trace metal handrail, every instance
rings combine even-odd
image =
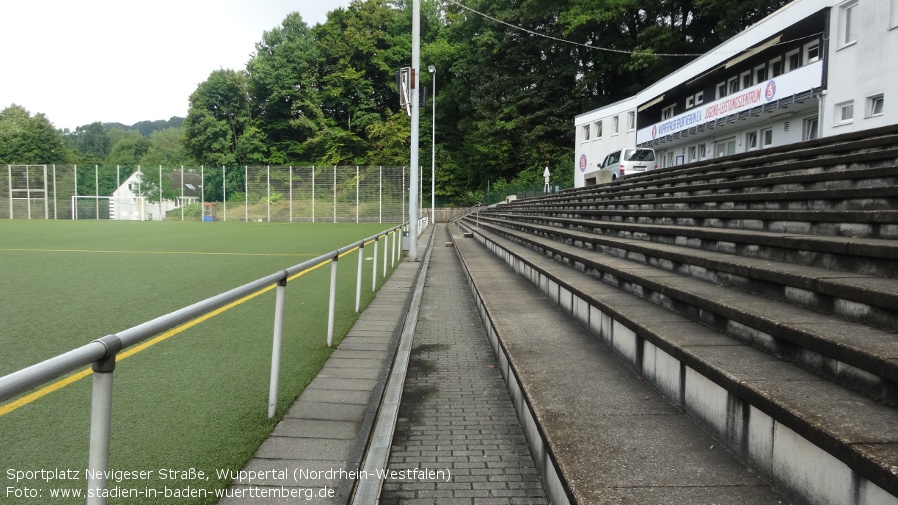
[[[447,221],[448,223],[452,223],[457,221],[473,213],[478,211],[482,208],[482,204],[479,202],[471,207],[467,209],[458,212],[451,217]]]
[[[327,345],[332,346],[335,305],[337,263],[340,257],[354,250],[359,249],[356,288],[356,313],[360,310],[363,256],[365,244],[374,243],[372,291],[376,290],[378,241],[385,237],[383,271],[386,277],[389,238],[393,238],[391,267],[400,255],[396,233],[407,226],[406,222],[351,244],[272,274],[114,334],[99,338],[87,344],[7,375],[0,378],[0,403],[8,400],[22,393],[89,365],[93,367],[93,383],[91,417],[88,489],[106,489],[109,464],[109,439],[111,428],[112,377],[118,352],[254,293],[277,285],[268,414],[269,418],[274,417],[277,400],[281,340],[284,312],[284,296],[288,279],[330,260],[331,275]],[[105,493],[88,493],[87,504],[106,504]]]

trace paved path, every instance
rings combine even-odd
[[[427,276],[388,467],[391,471],[404,472],[413,478],[385,480],[381,495],[380,504],[547,504],[545,494],[513,406],[454,249],[444,245],[448,239],[446,225],[439,224]]]
[[[315,378],[291,407],[284,418],[243,469],[242,479],[236,479],[228,489],[230,496],[220,500],[219,505],[301,503],[334,505],[346,503],[356,481],[352,472],[358,472],[371,429],[374,421],[405,318],[420,262],[402,261]],[[431,234],[426,230],[419,241],[419,249],[425,245]],[[384,248],[381,243],[377,263],[380,268]],[[368,245],[365,256],[373,255]],[[355,260],[348,262],[355,268]]]

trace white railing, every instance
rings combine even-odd
[[[395,265],[401,253],[396,235],[408,226],[404,223],[357,242],[172,312],[120,332],[102,337],[82,346],[0,378],[0,402],[6,401],[20,394],[92,364],[93,378],[87,489],[107,489],[107,477],[109,466],[109,446],[111,422],[112,380],[117,354],[125,349],[247,296],[276,284],[276,293],[268,415],[269,419],[275,415],[280,372],[280,357],[286,287],[288,280],[329,261],[331,266],[327,336],[328,348],[333,342],[338,258],[358,249],[355,307],[356,312],[360,311],[364,247],[369,244],[374,243],[372,291],[376,291],[378,252],[378,244],[383,238],[385,250],[383,256],[383,277],[387,274],[387,256],[392,256],[391,267]],[[105,493],[94,493],[86,499],[88,504],[106,504]]]

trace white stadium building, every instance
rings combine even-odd
[[[596,183],[597,170],[608,153],[625,148],[638,147],[654,148],[659,168],[861,130],[898,124],[898,0],[796,0],[632,97],[575,117],[575,188]]]

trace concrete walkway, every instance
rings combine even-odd
[[[449,239],[445,225],[438,223],[412,347],[388,468],[404,478],[386,479],[380,497],[380,504],[544,504],[548,503],[513,404],[502,377],[454,248],[444,246]]]
[[[313,380],[291,407],[286,415],[241,472],[241,478],[235,480],[226,492],[230,495],[219,501],[220,505],[302,503],[335,505],[347,503],[353,489],[376,416],[407,312],[421,262],[402,261]],[[426,230],[419,239],[419,250],[423,250],[430,238],[431,230]]]

